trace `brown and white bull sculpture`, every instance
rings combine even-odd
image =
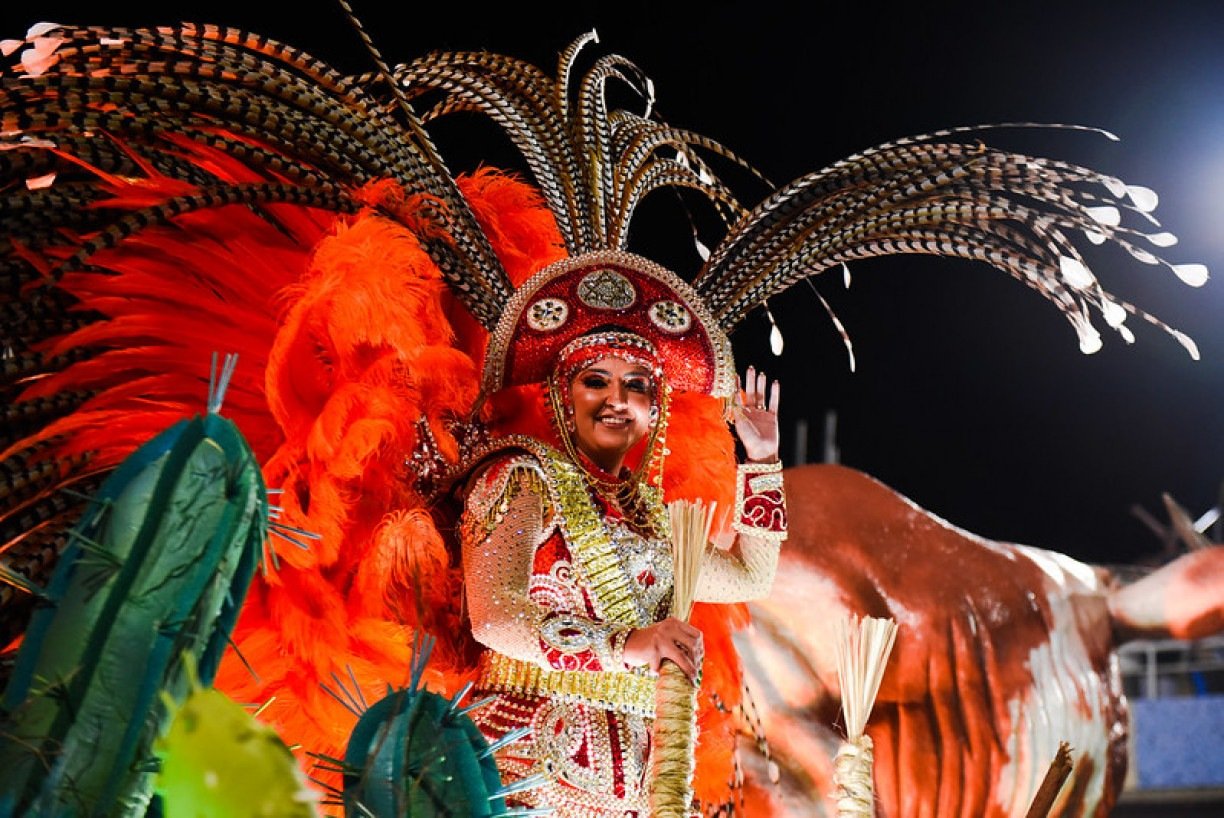
[[[768,801],[775,816],[834,816],[832,761],[841,738],[836,653],[838,623],[848,614],[892,618],[899,624],[898,635],[867,730],[874,742],[877,818],[1000,818],[1025,815],[1061,741],[1071,745],[1074,766],[1050,815],[1106,817],[1118,798],[1127,768],[1128,716],[1116,649],[1123,641],[1140,635],[1193,639],[1224,630],[1224,547],[1196,550],[1126,586],[1109,572],[1049,550],[987,540],[949,524],[865,474],[841,466],[819,465],[791,469],[785,474],[792,524],[772,594],[751,606],[753,625],[737,636],[751,698],[769,745],[769,760],[750,739],[743,743],[747,786],[755,802]]]

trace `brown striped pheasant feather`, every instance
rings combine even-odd
[[[1153,316],[1106,291],[1091,272],[1079,245],[1113,242],[1142,263],[1163,265],[1192,286],[1205,282],[1206,268],[1197,264],[1172,264],[1155,253],[1176,240],[1149,216],[1156,202],[1152,192],[1082,166],[989,148],[976,139],[996,128],[1096,129],[1026,123],[947,129],[883,144],[783,185],[749,211],[702,157],[714,155],[748,166],[718,142],[652,119],[653,84],[639,69],[622,57],[599,57],[572,90],[570,80],[580,48],[594,39],[588,34],[563,52],[556,81],[517,60],[484,53],[437,54],[424,57],[399,70],[396,76],[416,96],[432,90],[446,94],[427,119],[460,110],[484,112],[507,132],[542,187],[573,254],[598,249],[624,249],[635,208],[650,191],[666,187],[696,190],[717,206],[728,229],[692,281],[725,331],[731,330],[751,310],[804,279],[848,261],[875,256],[921,253],[984,261],[1038,291],[1072,322],[1084,352],[1094,352],[1102,343],[1091,317],[1096,312],[1128,341],[1134,339],[1124,320],[1134,314],[1170,333],[1197,358],[1194,342]],[[638,92],[641,111],[608,107],[608,88],[613,79]],[[1145,229],[1123,225],[1123,213],[1138,219]]]

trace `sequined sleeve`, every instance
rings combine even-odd
[[[715,548],[707,555],[698,578],[698,585],[695,596],[698,601],[721,603],[744,602],[768,596],[773,582],[778,561],[779,541],[739,534],[729,549]]]
[[[477,477],[468,493],[460,529],[468,609],[474,637],[485,646],[510,657],[558,670],[624,670],[623,648],[630,629],[594,620],[577,580],[568,549],[557,524],[541,466],[528,454],[495,462]]]

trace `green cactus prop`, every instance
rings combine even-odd
[[[318,795],[309,788],[293,755],[273,729],[259,723],[245,708],[214,688],[195,686],[182,705],[166,702],[172,718],[167,731],[155,743],[154,750],[162,765],[154,787],[161,800],[163,818],[259,818],[266,815],[281,818],[315,818]]]
[[[409,687],[390,693],[365,711],[352,731],[344,762],[345,778],[343,798],[347,818],[492,818],[549,814],[550,810],[506,809],[505,795],[543,783],[543,778],[532,777],[503,788],[492,754],[503,745],[522,737],[525,731],[512,731],[495,744],[488,743],[467,714],[485,702],[459,706],[467,689],[451,700],[419,687],[421,673],[433,642],[417,643]]]
[[[181,657],[191,654],[204,684],[210,683],[260,558],[267,529],[268,506],[260,469],[240,432],[217,413],[224,386],[210,394],[209,413],[172,426],[136,451],[108,477],[75,530],[28,629],[2,702],[0,734],[0,816],[34,816],[38,818],[92,818],[145,815],[157,767],[151,746],[170,718],[161,692],[180,702],[191,687]]]

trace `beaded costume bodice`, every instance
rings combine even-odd
[[[477,725],[491,742],[521,727],[531,732],[498,752],[499,769],[508,780],[552,782],[521,794],[521,804],[557,807],[564,816],[621,816],[645,814],[644,774],[649,753],[649,724],[655,713],[656,677],[647,667],[626,667],[623,651],[630,633],[669,616],[673,586],[673,560],[665,507],[658,489],[640,483],[630,492],[612,490],[602,474],[593,482],[581,464],[536,440],[518,437],[486,453],[485,464],[471,481],[460,528],[473,637],[486,646],[477,683],[478,695],[492,695],[492,704],[473,714]],[[771,582],[777,556],[777,541],[741,537],[739,547],[709,551],[697,593],[700,600],[738,601],[756,596]]]

